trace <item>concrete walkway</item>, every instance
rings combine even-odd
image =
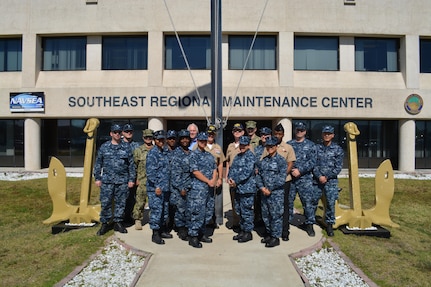
[[[134,226],[128,227],[128,234],[114,233],[118,238],[127,244],[135,248],[152,254],[146,268],[135,286],[167,287],[178,286],[190,287],[199,286],[228,286],[232,287],[239,286],[244,287],[261,286],[305,286],[288,255],[316,246],[322,240],[322,230],[315,224],[316,237],[310,237],[302,230],[295,226],[291,226],[290,240],[286,242],[280,240],[280,245],[273,248],[265,248],[257,232],[253,232],[253,240],[246,243],[239,243],[231,239],[235,233],[224,225],[214,231],[212,244],[203,243],[203,248],[199,249],[189,246],[187,241],[180,240],[175,233],[173,239],[165,239],[165,245],[157,245],[151,241],[151,231],[148,224],[144,224],[143,230],[137,231]],[[223,198],[225,214],[229,214],[231,210],[230,198],[226,187]]]

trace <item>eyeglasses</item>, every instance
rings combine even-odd
[[[122,132],[120,131],[112,131],[113,134],[120,134]]]
[[[233,130],[233,132],[242,132],[244,130]]]
[[[123,132],[127,133],[133,133],[133,131],[131,130],[128,130]]]

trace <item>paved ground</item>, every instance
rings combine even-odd
[[[303,281],[290,260],[289,255],[312,247],[319,243],[322,238],[322,231],[316,224],[316,237],[309,237],[303,230],[291,225],[291,236],[288,242],[280,241],[281,245],[274,248],[265,248],[257,232],[253,232],[253,240],[246,243],[238,243],[232,239],[235,232],[225,227],[229,217],[224,220],[224,225],[214,230],[213,243],[207,244],[203,243],[203,248],[199,249],[193,248],[185,241],[180,240],[173,231],[174,239],[165,239],[166,245],[157,245],[151,241],[151,231],[147,223],[144,226],[142,231],[135,230],[133,226],[129,227],[127,234],[115,233],[117,237],[129,245],[152,254],[145,270],[135,286],[155,286],[160,287],[185,286],[189,287],[198,286],[242,286],[246,287],[259,286],[304,286]],[[227,216],[232,210],[227,188],[224,192],[224,211]]]

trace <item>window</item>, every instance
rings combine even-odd
[[[22,38],[4,38],[0,40],[0,72],[7,71],[21,71],[22,67]]]
[[[359,38],[355,38],[355,71],[370,71],[391,72],[395,72],[399,71],[398,59],[399,43],[399,39],[395,39]]]
[[[179,37],[188,62],[191,69],[211,69],[211,41],[210,36],[181,36]],[[166,36],[165,41],[165,69],[174,70],[187,69],[187,66],[178,42],[176,36]]]
[[[142,70],[147,69],[148,41],[146,36],[115,37],[114,37],[103,37],[102,44],[102,70]]]
[[[339,70],[339,42],[337,37],[320,37],[300,36],[296,36],[294,42],[294,70],[312,70],[335,71]]]
[[[421,39],[420,42],[420,72],[423,73],[431,73],[431,39]]]
[[[78,70],[86,70],[86,37],[56,37],[54,38],[44,38],[42,43],[43,55],[43,65],[42,70],[47,71],[55,71]]]
[[[245,62],[247,61],[246,70],[276,70],[276,47],[277,45],[275,36],[257,36],[254,43],[248,59],[247,58],[254,36],[229,36],[229,69],[238,70],[244,69]]]

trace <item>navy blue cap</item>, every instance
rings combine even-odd
[[[248,145],[250,142],[250,137],[248,136],[241,136],[239,139],[239,144],[242,145]]]
[[[177,132],[174,130],[168,130],[167,132],[167,136],[165,137],[170,138],[177,138]]]
[[[243,130],[244,129],[242,124],[240,123],[235,123],[233,127],[233,130]]]
[[[154,133],[154,138],[157,139],[165,139],[166,137],[166,132],[163,130],[159,130],[155,132]]]
[[[204,141],[208,140],[208,133],[206,132],[201,132],[197,135],[197,139],[198,141],[201,140],[206,140]]]
[[[207,132],[210,133],[216,133],[217,129],[214,125],[209,125],[211,126],[208,126]]]
[[[116,131],[122,131],[122,129],[120,125],[118,124],[113,124],[111,127],[111,132]]]
[[[294,126],[295,126],[295,129],[302,130],[306,130],[307,128],[305,123],[303,122],[296,122]]]
[[[322,129],[322,133],[334,133],[334,127],[329,125],[325,125]]]
[[[178,136],[179,138],[184,137],[190,137],[190,132],[188,130],[184,129],[183,129],[178,132]]]
[[[270,128],[266,127],[262,127],[260,130],[260,134],[263,135],[270,135],[272,134],[272,130]]]
[[[265,144],[265,146],[274,146],[278,144],[278,138],[274,137],[275,136],[271,136],[267,138]]]
[[[133,131],[134,129],[132,124],[129,123],[124,125],[122,130],[125,131]]]

